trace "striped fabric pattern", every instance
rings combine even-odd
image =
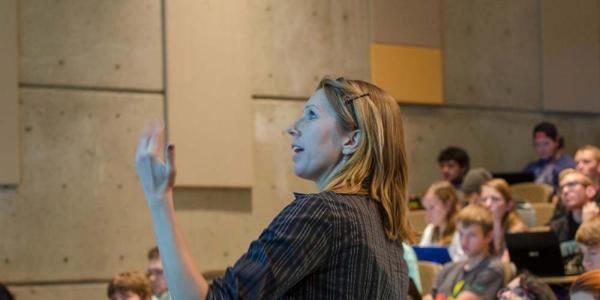
[[[389,241],[384,233],[379,205],[365,195],[346,195],[329,192],[315,194],[295,194],[295,200],[285,208],[250,246],[247,252],[231,267],[227,269],[223,278],[215,280],[209,290],[208,299],[405,299],[408,289],[408,280],[407,267],[403,259],[403,249],[400,242]]]

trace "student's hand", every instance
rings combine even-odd
[[[422,299],[423,300],[433,300],[432,296],[430,295],[432,294],[427,294],[423,296]]]
[[[499,222],[501,222],[506,212],[506,206],[503,201],[496,201],[498,202],[493,202],[490,207],[490,210],[492,214],[494,221]]]
[[[600,213],[600,209],[597,204],[593,201],[590,201],[583,206],[582,213],[582,222],[588,221],[589,220],[596,216]]]
[[[139,142],[135,158],[137,173],[139,178],[145,195],[150,205],[160,204],[165,201],[165,194],[172,191],[174,185],[176,172],[174,161],[175,154],[173,145],[169,145],[166,150],[167,154],[163,160],[163,147],[164,149],[163,137],[164,127],[158,123],[153,123],[142,135]]]

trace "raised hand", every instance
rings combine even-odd
[[[583,206],[582,211],[582,222],[585,222],[600,214],[600,209],[598,206],[595,201],[590,201]]]
[[[175,181],[176,171],[174,161],[175,151],[173,145],[169,145],[166,150],[166,155],[164,155],[164,146],[163,137],[164,127],[158,123],[153,123],[141,136],[136,153],[135,161],[137,173],[139,178],[145,195],[150,205],[160,204],[166,200],[165,194],[171,192]]]

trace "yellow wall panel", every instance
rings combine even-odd
[[[439,104],[443,102],[442,59],[441,49],[437,49],[372,43],[370,48],[371,52],[371,80],[376,84],[391,94],[400,102],[404,102],[434,104]]]

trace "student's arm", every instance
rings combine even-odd
[[[494,215],[493,222],[493,241],[495,253],[498,254],[502,253],[504,249],[504,229],[502,223],[502,214],[496,210],[492,209],[493,217]]]
[[[163,128],[156,124],[141,137],[136,155],[136,169],[151,213],[156,240],[160,251],[161,260],[165,270],[170,293],[174,299],[205,299],[208,291],[208,284],[195,267],[189,250],[181,234],[175,215],[172,193],[175,179],[174,148],[170,146],[164,162],[162,158],[162,150],[164,146],[162,140]]]

